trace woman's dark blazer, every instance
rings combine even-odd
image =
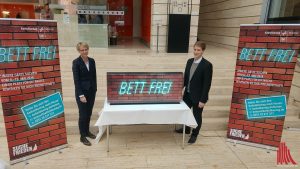
[[[89,71],[87,68],[82,58],[79,56],[78,58],[73,61],[72,69],[73,71],[73,75],[75,87],[75,93],[76,97],[78,97],[85,94],[90,90],[96,92],[97,90],[97,89],[96,68],[94,59],[92,58],[88,58],[89,60]]]

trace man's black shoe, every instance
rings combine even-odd
[[[95,139],[97,137],[95,135],[90,132],[87,134],[87,138],[88,137],[92,139]]]
[[[177,133],[183,133],[183,128],[175,130]],[[186,128],[185,130],[185,134],[190,134],[190,128]]]
[[[197,138],[197,136],[191,135],[190,139],[188,141],[189,144],[192,144],[196,142]]]
[[[90,144],[89,139],[88,141],[86,137],[80,137],[80,141],[85,145],[87,146],[91,146],[91,142]]]

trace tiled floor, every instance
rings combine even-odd
[[[171,131],[156,132],[114,132],[110,137],[110,152],[106,153],[106,136],[101,139],[99,143],[95,143],[90,147],[85,146],[80,143],[77,135],[69,135],[68,140],[69,144],[68,148],[63,149],[61,154],[57,151],[29,160],[29,164],[25,165],[25,161],[10,167],[18,169],[24,168],[33,169],[54,169],[69,169],[117,168],[200,168],[225,169],[223,168],[234,169],[241,169],[245,168],[254,169],[279,168],[285,166],[276,166],[276,151],[269,152],[264,149],[238,144],[235,147],[232,143],[226,142],[225,131],[205,131],[201,133],[196,143],[192,145],[186,145],[184,151],[181,147],[181,135],[173,133],[171,130],[172,126],[164,125],[162,126],[152,126],[154,127],[169,128]],[[300,131],[292,131],[284,130],[283,135],[283,140],[289,148],[294,159],[298,162],[300,161]],[[0,149],[1,154],[0,158],[8,161],[7,156],[6,139],[2,136],[0,139],[1,144]],[[114,131],[120,128],[132,128],[132,126],[115,126]]]
[[[104,135],[100,142],[89,147],[85,146],[79,142],[79,135],[74,133],[78,132],[77,120],[78,116],[74,96],[74,88],[71,69],[71,61],[78,56],[75,48],[60,48],[61,65],[66,119],[66,123],[68,130],[68,148],[63,149],[61,154],[57,151],[29,160],[29,164],[25,165],[25,161],[9,167],[13,169],[69,169],[97,169],[102,168],[106,169],[117,168],[169,168],[200,169],[198,168],[219,169],[250,169],[285,168],[288,166],[276,166],[276,152],[272,151],[269,153],[264,149],[241,145],[234,146],[232,143],[226,142],[226,121],[228,117],[226,113],[227,107],[225,109],[225,114],[221,111],[216,109],[223,109],[219,104],[230,106],[226,103],[230,98],[231,91],[227,92],[232,85],[236,55],[235,51],[220,48],[216,47],[208,46],[205,55],[214,65],[213,96],[208,106],[210,107],[205,113],[215,113],[215,115],[205,115],[203,126],[204,130],[201,131],[196,143],[192,145],[186,145],[184,151],[181,147],[182,139],[182,135],[174,133],[174,125],[150,125],[114,126],[112,135],[110,137],[110,153],[106,152],[106,135]],[[169,54],[152,52],[147,48],[139,44],[138,46],[133,42],[127,46],[124,40],[124,44],[120,44],[121,48],[115,47],[112,49],[90,49],[90,55],[96,60],[99,85],[92,123],[96,120],[97,116],[96,112],[101,110],[101,106],[105,97],[106,85],[106,72],[113,71],[183,71],[186,60],[193,54]],[[300,131],[294,131],[284,130],[282,141],[286,142],[294,159],[299,163],[300,161]],[[0,129],[0,158],[8,164],[9,160],[6,137],[4,135],[3,119],[0,119],[1,124]],[[225,129],[221,131],[210,129],[222,122],[221,127]],[[228,89],[217,90],[219,86],[227,85]],[[217,97],[219,91],[219,95],[224,92],[223,96]],[[220,114],[223,118],[217,118]],[[224,101],[223,97],[228,99]],[[123,49],[124,45],[127,49]]]

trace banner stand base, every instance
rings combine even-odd
[[[297,128],[287,127],[287,130],[292,131],[300,131],[300,128]]]
[[[24,162],[24,166],[31,164],[29,163],[29,159],[30,159],[46,154],[51,152],[58,151],[60,153],[62,153],[62,149],[66,148],[68,145],[69,144],[64,144],[66,145],[63,145],[49,149],[46,150],[35,154],[31,155],[18,159],[10,161],[10,165],[13,165],[17,163]]]
[[[249,146],[257,148],[266,149],[268,154],[269,153],[271,152],[269,151],[276,151],[277,149],[277,147],[275,147],[264,145],[253,143],[243,141],[237,140],[235,140],[227,138],[226,142],[234,143],[233,144],[233,146],[236,146],[238,144]]]
[[[26,158],[24,161],[24,166],[28,165],[29,163],[29,162]]]

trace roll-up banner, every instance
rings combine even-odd
[[[65,147],[67,144],[67,137],[65,124],[64,107],[62,99],[62,92],[57,29],[57,23],[54,21],[8,19],[0,19],[0,91],[5,125],[10,159],[12,164]]]
[[[279,146],[281,140],[284,122],[287,110],[287,103],[293,77],[295,66],[300,45],[300,25],[283,24],[283,25],[278,24],[274,25],[264,24],[253,24],[251,25],[241,25],[237,56],[235,75],[230,114],[228,126],[227,137],[234,140],[238,140],[244,142],[256,143],[256,144],[275,148]]]

